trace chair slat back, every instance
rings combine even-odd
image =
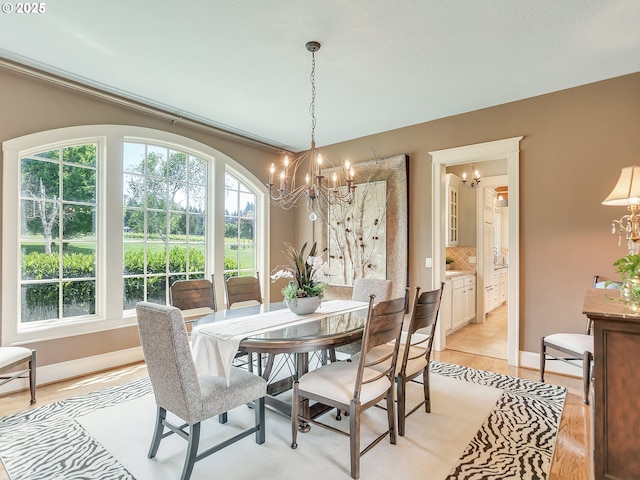
[[[362,385],[376,381],[386,375],[392,384],[397,358],[399,342],[405,311],[405,297],[381,302],[374,305],[375,295],[370,295],[369,309],[362,342],[362,350],[360,355],[354,395],[358,399]],[[373,360],[367,360],[367,354],[377,346],[384,345],[390,342],[395,342],[393,351],[385,355],[377,357]],[[373,370],[367,368],[377,364],[385,365],[385,368],[378,368],[378,374],[372,374]],[[366,368],[368,374],[363,376]]]
[[[181,312],[175,307],[145,302],[138,302],[136,309],[140,340],[147,368],[152,385],[157,405],[174,413],[187,422],[199,416],[201,407],[201,392],[184,322]]]
[[[181,310],[185,310],[204,307],[207,307],[217,312],[217,307],[215,294],[215,290],[213,282],[206,279],[195,279],[193,280],[179,280],[174,282],[170,288],[170,299],[171,305]]]
[[[262,302],[259,275],[257,271],[255,277],[231,277],[226,280],[225,285],[227,308],[231,308],[232,305],[236,303],[250,301],[255,301],[261,304]]]
[[[409,326],[407,333],[407,345],[404,351],[402,359],[399,359],[404,370],[408,361],[418,358],[425,355],[429,359],[432,348],[442,295],[445,283],[443,282],[438,290],[437,289],[420,293],[420,287],[417,287]],[[414,335],[415,333],[430,326],[430,331],[428,337],[421,335]],[[412,348],[418,346],[422,348]]]

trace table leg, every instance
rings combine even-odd
[[[308,372],[309,362],[309,356],[307,352],[295,354],[296,372],[296,380]],[[307,398],[300,401],[299,411],[301,415],[309,419],[310,412],[309,401]],[[309,431],[311,427],[308,422],[300,421],[298,428],[299,432],[305,433]]]

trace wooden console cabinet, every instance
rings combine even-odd
[[[586,293],[583,312],[594,322],[594,379],[593,420],[593,451],[595,479],[640,479],[640,314],[631,311],[620,301],[618,291],[609,289],[592,289]]]

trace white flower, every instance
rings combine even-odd
[[[271,275],[271,278],[274,282],[282,278],[293,278],[293,274],[291,271],[287,270],[280,270],[275,273],[275,274]]]

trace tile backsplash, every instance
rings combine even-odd
[[[476,271],[478,263],[474,264],[469,263],[469,257],[476,257],[477,262],[477,248],[473,245],[468,247],[446,247],[446,256],[454,258],[454,262],[450,268],[452,270]]]

